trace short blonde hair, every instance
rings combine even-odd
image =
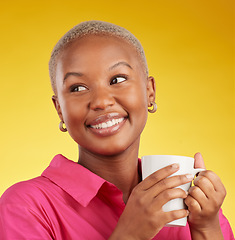
[[[142,61],[147,77],[148,75],[148,68],[146,59],[144,51],[142,46],[138,39],[130,32],[124,28],[114,24],[102,21],[93,20],[91,21],[86,21],[79,24],[75,26],[64,35],[57,43],[52,51],[49,63],[49,72],[53,91],[56,93],[56,83],[55,74],[57,65],[57,61],[60,54],[65,48],[68,44],[79,38],[89,35],[106,35],[111,36],[118,37],[125,40],[131,44],[136,50],[140,57],[141,63]]]

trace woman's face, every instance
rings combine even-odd
[[[59,116],[65,123],[67,129],[72,138],[79,144],[80,151],[85,150],[94,154],[109,155],[115,155],[120,153],[133,146],[138,145],[140,136],[147,119],[147,109],[150,102],[154,100],[154,79],[146,77],[144,68],[136,51],[129,43],[116,37],[98,36],[91,35],[77,40],[69,45],[63,52],[58,60],[56,75],[57,96],[54,100]]]

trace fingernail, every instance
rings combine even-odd
[[[179,168],[179,164],[175,163],[176,164],[172,164],[172,168],[174,169],[178,169]]]
[[[190,174],[186,174],[188,175],[185,175],[187,179],[191,179],[191,181],[194,177],[194,175]]]

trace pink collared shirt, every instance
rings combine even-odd
[[[0,239],[3,240],[40,240],[54,239],[59,240],[107,240],[113,231],[125,207],[122,197],[122,193],[117,187],[96,175],[77,163],[69,160],[61,155],[56,155],[52,161],[49,167],[43,172],[41,176],[27,181],[18,183],[9,188],[3,195],[0,200]],[[154,240],[162,240],[166,239],[177,240],[186,240],[191,239],[188,225],[185,227],[165,227],[155,236]],[[231,228],[227,220],[220,210],[220,222],[225,240],[230,240],[234,239]]]

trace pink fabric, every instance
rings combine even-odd
[[[0,199],[0,240],[6,240],[25,239],[34,240],[38,239],[43,240],[51,239],[62,240],[74,239],[79,240],[99,240],[108,239],[115,227],[125,207],[122,197],[122,192],[112,184],[99,177],[80,165],[67,159],[61,155],[56,155],[49,166],[40,177],[16,184],[7,190]],[[163,228],[153,240],[164,239],[178,240],[183,239],[191,239],[188,225],[185,227],[176,227],[172,228],[168,227]],[[234,239],[231,229],[227,220],[220,210],[220,220],[225,240],[230,240]]]

